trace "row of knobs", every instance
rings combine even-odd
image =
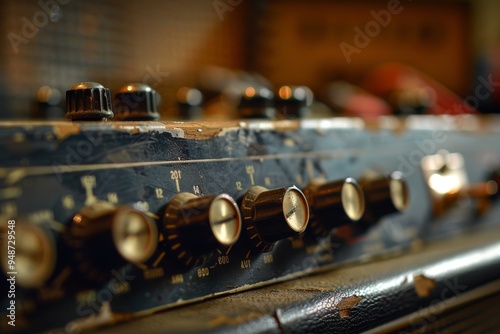
[[[66,118],[73,121],[95,121],[113,118],[124,121],[154,121],[160,118],[158,107],[160,100],[159,94],[148,85],[137,83],[128,85],[120,89],[112,101],[109,89],[98,83],[92,82],[84,82],[72,86],[66,93]],[[284,86],[280,88],[277,99],[269,88],[262,86],[250,86],[238,92],[238,109],[242,118],[266,118],[271,119],[276,117],[278,112],[283,118],[299,118],[306,115],[313,100],[311,90],[304,86]],[[202,99],[201,92],[196,89],[184,87],[177,92],[177,98],[180,112],[185,118],[190,119],[198,118],[201,114],[201,107]]]
[[[115,96],[115,100],[112,101],[110,90],[98,83],[92,82],[84,82],[73,86],[66,93],[66,118],[73,121],[93,121],[107,119],[115,117],[120,120],[128,120],[132,121],[145,120],[156,120],[160,118],[157,108],[159,104],[159,96],[156,91],[147,85],[143,84],[133,84],[122,87]]]
[[[388,178],[382,177],[364,181],[360,184],[351,178],[307,187],[303,192],[295,186],[273,189],[254,186],[243,196],[239,206],[231,196],[224,194],[200,197],[190,193],[180,193],[173,197],[165,208],[160,229],[152,215],[126,206],[117,207],[105,202],[97,202],[84,208],[74,216],[63,236],[64,243],[72,250],[72,261],[79,272],[90,281],[103,282],[109,279],[111,269],[129,262],[136,264],[148,263],[163,251],[181,267],[189,268],[200,264],[206,255],[216,249],[223,250],[229,248],[240,239],[240,234],[245,233],[249,248],[255,252],[269,252],[279,240],[295,236],[305,231],[311,215],[314,226],[313,233],[326,234],[333,228],[358,220],[375,221],[388,214],[403,211],[408,203],[408,190],[399,173],[395,172]],[[17,283],[24,287],[39,287],[53,274],[56,255],[55,246],[51,246],[50,236],[41,232],[40,226],[19,224],[17,228],[24,229],[22,235],[29,242],[24,253],[23,243],[19,242],[17,257],[18,276]],[[158,247],[161,242],[166,248]]]

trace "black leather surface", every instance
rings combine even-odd
[[[447,308],[464,296],[473,295],[475,291],[500,279],[500,231],[472,232],[450,240],[439,241],[407,254],[366,264],[346,267],[296,280],[159,313],[136,321],[103,330],[98,333],[136,333],[140,331],[164,333],[298,333],[356,333],[368,330],[418,311],[430,306],[431,314],[423,317],[416,315],[408,317],[408,326],[412,325],[423,331]]]

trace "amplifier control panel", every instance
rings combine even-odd
[[[12,122],[0,124],[0,208],[2,285],[15,287],[15,299],[4,295],[0,299],[2,332],[30,332],[50,329],[52,333],[77,331],[126,320],[180,305],[289,279],[342,264],[383,256],[473,228],[488,228],[496,223],[500,208],[496,200],[500,162],[498,118],[420,116],[403,118],[381,118],[374,123],[354,118],[285,121],[163,122],[157,121],[109,122]],[[8,324],[12,299],[15,304],[15,327]]]

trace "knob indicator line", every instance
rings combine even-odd
[[[221,247],[231,246],[238,240],[242,227],[242,221],[239,209],[235,202],[229,195],[225,194],[206,196],[200,196],[190,193],[180,193],[173,197],[165,209],[163,221],[167,235],[166,245],[174,257],[180,261],[180,265],[187,267],[195,266],[203,261],[207,255]]]
[[[253,250],[257,252],[267,252],[272,250],[276,242],[300,234],[306,229],[309,218],[309,207],[306,199],[303,193],[295,186],[284,188],[273,189],[269,190],[261,186],[253,186],[244,196],[241,203],[242,214],[246,227],[248,240],[254,245]]]

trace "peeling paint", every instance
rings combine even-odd
[[[62,140],[72,135],[76,135],[80,133],[80,127],[78,124],[72,123],[59,122],[55,122],[54,124],[53,122],[53,131],[57,139]]]
[[[423,275],[414,275],[413,279],[414,283],[414,287],[416,292],[419,297],[429,297],[432,291],[436,285],[436,282],[433,280],[428,278]]]
[[[349,297],[343,298],[341,300],[337,305],[337,309],[339,310],[339,315],[341,319],[343,318],[350,317],[351,309],[357,305],[364,297],[362,296],[358,296],[354,295]]]

